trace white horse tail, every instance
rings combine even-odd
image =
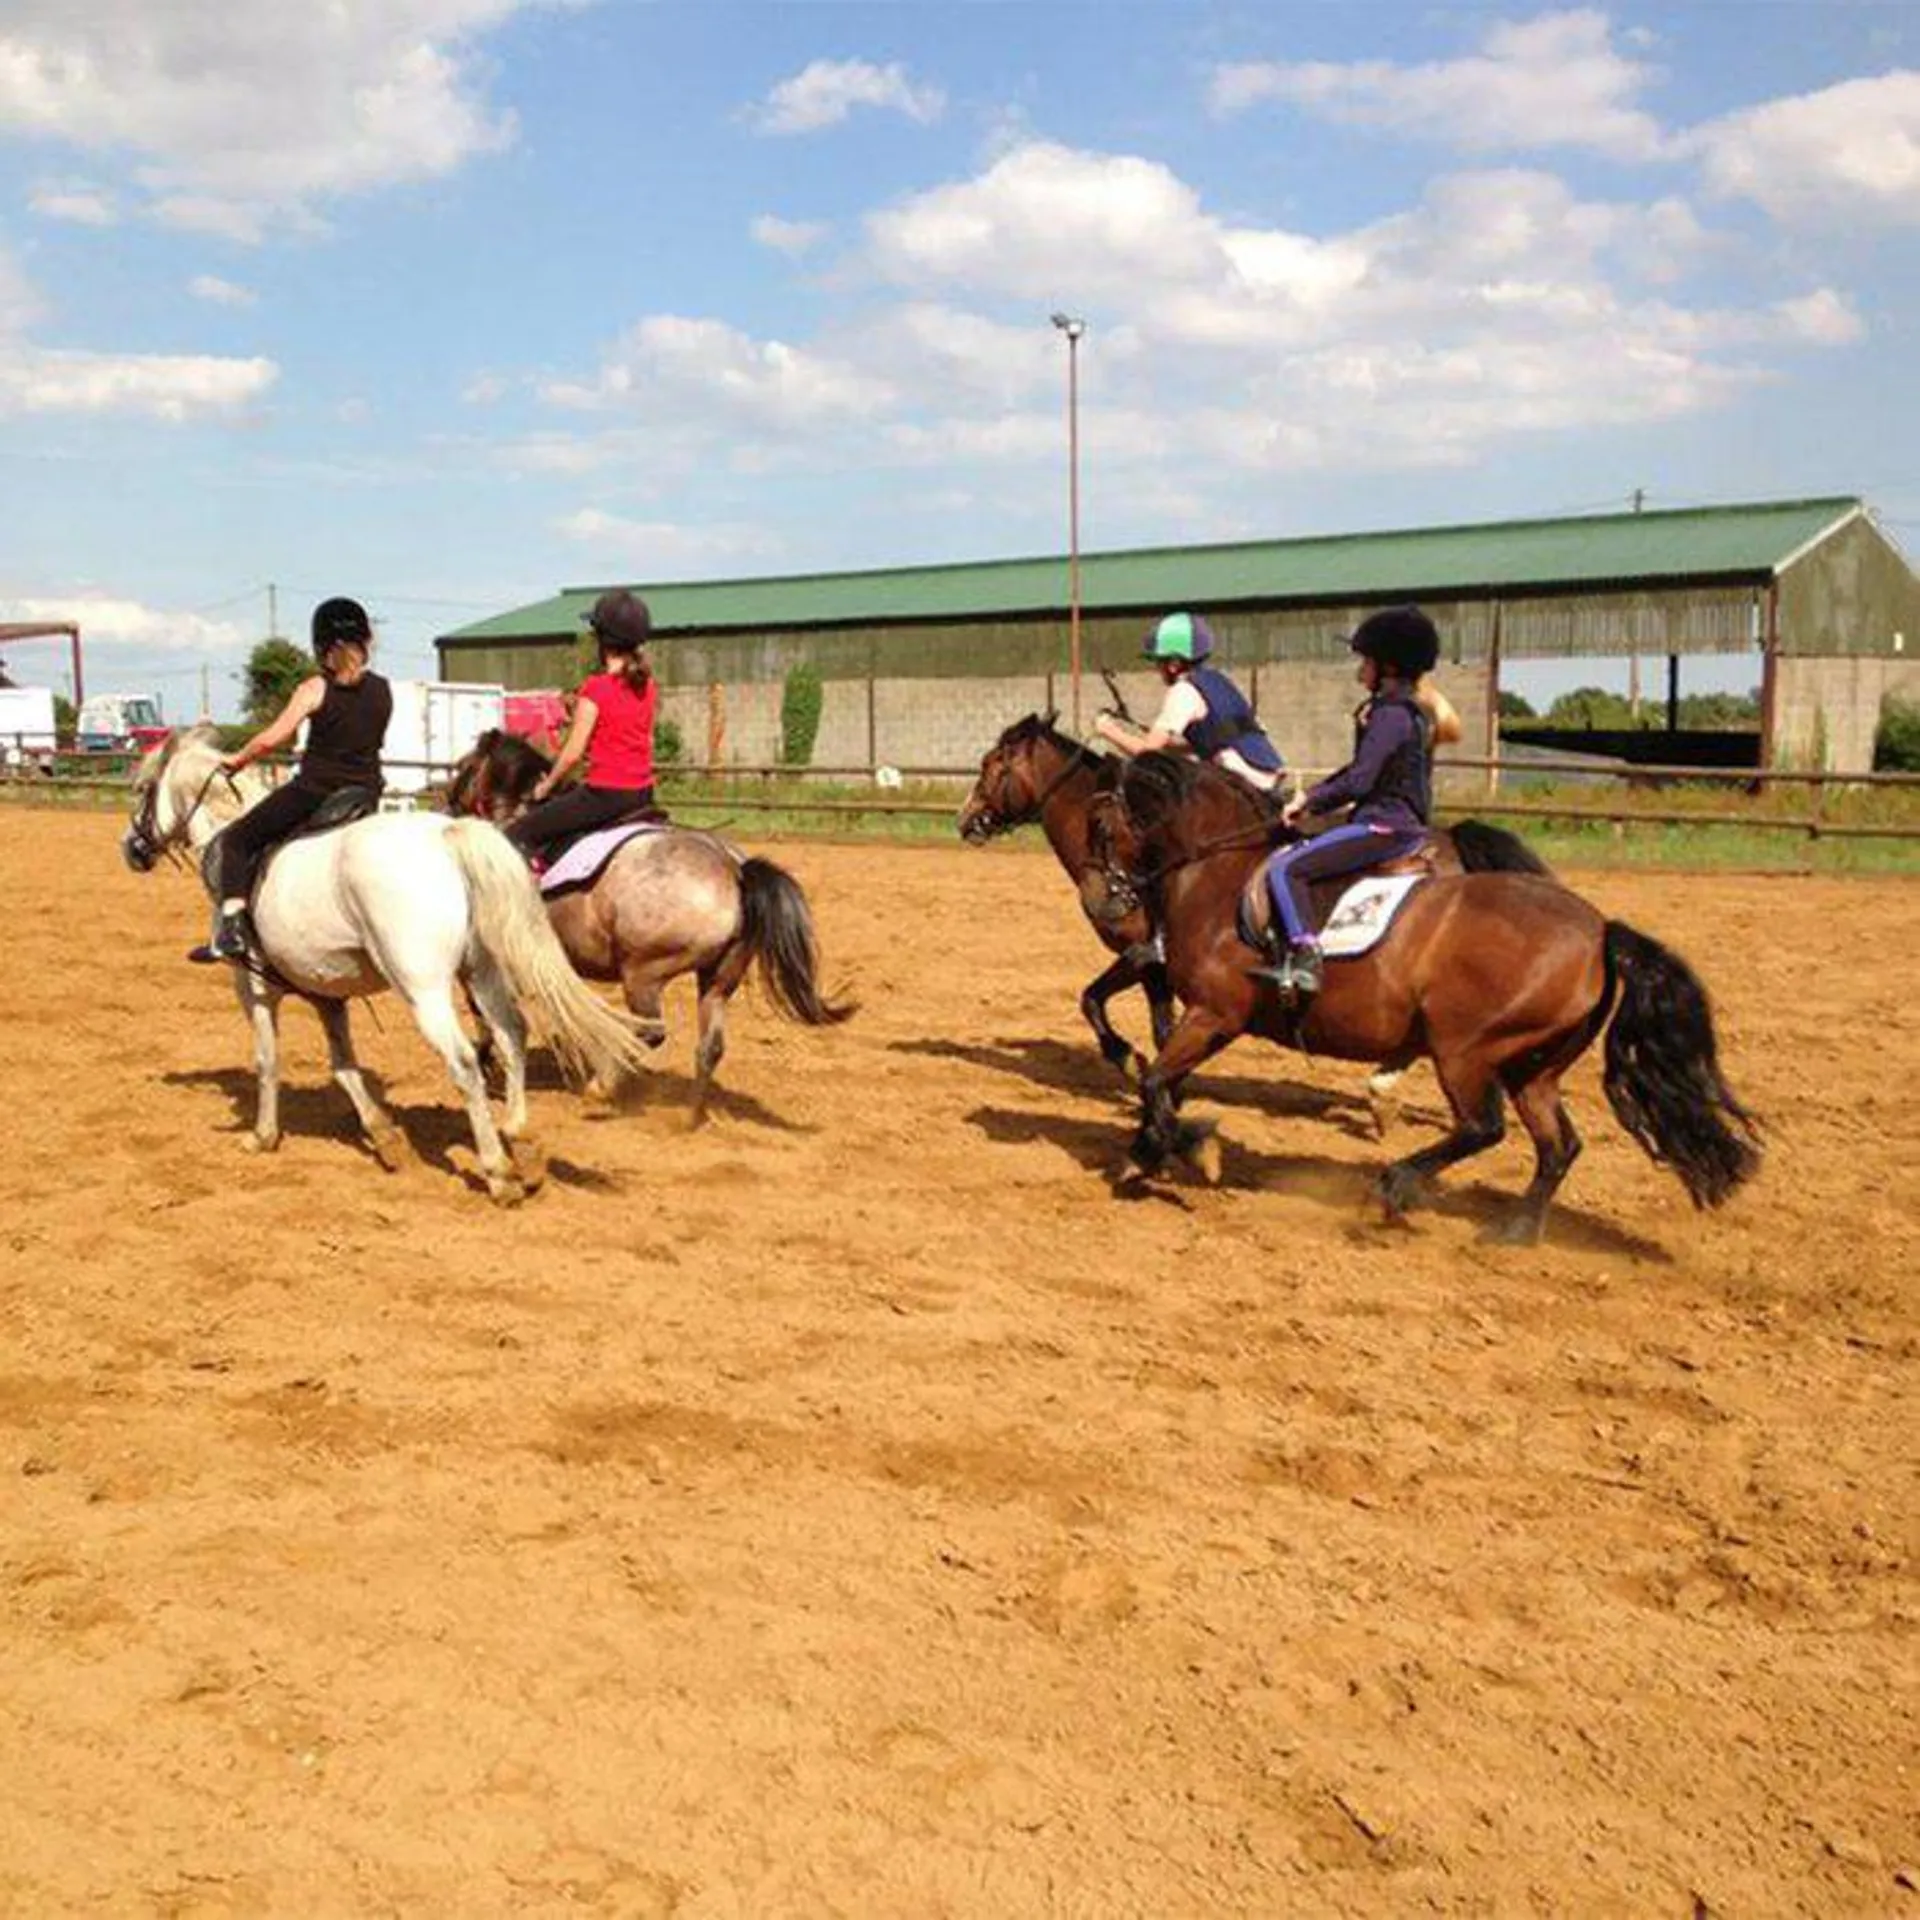
[[[544,903],[521,855],[497,828],[483,820],[461,819],[448,826],[445,839],[467,884],[476,942],[498,963],[516,997],[544,1023],[550,1042],[574,1074],[610,1086],[641,1065],[646,1053],[634,1024],[606,1004],[576,974],[550,924]]]

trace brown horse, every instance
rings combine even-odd
[[[1096,806],[1088,837],[1095,857],[1147,900],[1164,930],[1169,975],[1187,1010],[1141,1082],[1142,1116],[1131,1159],[1147,1175],[1176,1157],[1204,1162],[1215,1153],[1204,1129],[1177,1119],[1176,1094],[1186,1075],[1245,1031],[1331,1057],[1400,1065],[1430,1057],[1456,1121],[1444,1140],[1387,1166],[1378,1187],[1389,1220],[1399,1220],[1423,1197],[1428,1176],[1495,1145],[1504,1135],[1503,1101],[1511,1100],[1535,1146],[1536,1174],[1517,1208],[1493,1236],[1526,1243],[1541,1237],[1549,1203],[1581,1149],[1560,1093],[1560,1077],[1604,1030],[1604,1087],[1616,1117],[1657,1163],[1672,1167],[1698,1207],[1716,1207],[1759,1168],[1757,1128],[1720,1073],[1710,1004],[1701,982],[1678,956],[1543,875],[1503,872],[1437,878],[1416,889],[1381,942],[1362,957],[1328,962],[1325,985],[1301,1014],[1284,1007],[1273,985],[1250,971],[1263,959],[1239,934],[1238,900],[1262,854],[1248,848],[1234,781],[1176,756],[1154,753],[1133,760],[1114,792]]]
[[[1138,1080],[1148,1061],[1113,1028],[1106,1006],[1113,996],[1138,984],[1148,997],[1155,1048],[1165,1047],[1174,1025],[1175,1001],[1153,919],[1145,903],[1113,888],[1089,845],[1090,812],[1099,796],[1114,790],[1126,763],[1076,742],[1053,724],[1054,715],[1032,714],[1008,727],[983,757],[977,778],[958,816],[958,831],[971,845],[1037,821],[1078,892],[1093,931],[1118,958],[1083,990],[1079,1003],[1106,1061]],[[1515,834],[1471,819],[1434,836],[1430,863],[1437,872],[1548,870]],[[1273,803],[1227,773],[1210,772],[1206,779],[1223,783],[1221,797],[1236,804],[1235,837],[1249,851],[1270,846],[1289,836]],[[1385,1069],[1368,1083],[1377,1127],[1384,1131],[1388,1092],[1399,1074]]]
[[[725,1006],[757,960],[764,987],[777,1010],[804,1025],[825,1026],[845,1021],[856,1008],[827,999],[819,985],[817,951],[810,909],[798,882],[772,861],[744,855],[714,834],[666,825],[626,841],[588,885],[547,897],[549,921],[577,971],[589,979],[620,982],[627,1003],[657,1043],[665,1035],[661,1012],[664,987],[674,978],[693,971],[699,987],[692,1124],[705,1120],[714,1075],[725,1049]],[[498,730],[488,730],[458,764],[448,790],[448,810],[507,823],[526,810],[533,786],[550,763],[530,743]]]

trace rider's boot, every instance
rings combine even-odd
[[[218,905],[208,942],[189,950],[188,959],[196,964],[213,964],[226,961],[246,961],[251,955],[250,932],[245,902],[226,901]]]
[[[1249,970],[1253,978],[1271,981],[1276,987],[1284,1004],[1297,1006],[1319,991],[1323,983],[1323,957],[1318,941],[1310,938],[1293,942],[1281,952],[1277,936],[1274,943],[1276,951],[1269,963]]]

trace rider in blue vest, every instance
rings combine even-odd
[[[1297,1003],[1322,985],[1322,954],[1312,923],[1309,887],[1313,881],[1353,872],[1410,855],[1426,842],[1431,811],[1431,751],[1436,719],[1418,694],[1422,680],[1437,664],[1440,639],[1430,618],[1412,605],[1380,609],[1360,623],[1349,644],[1362,657],[1358,676],[1369,697],[1357,717],[1355,754],[1351,763],[1290,802],[1281,816],[1290,825],[1304,812],[1322,813],[1351,805],[1348,821],[1276,852],[1267,864],[1266,877],[1286,948],[1273,965],[1252,970],[1280,986],[1283,997]]]
[[[1157,663],[1167,690],[1160,710],[1144,732],[1108,713],[1097,716],[1094,730],[1125,756],[1153,750],[1183,751],[1217,764],[1262,793],[1274,792],[1285,767],[1281,756],[1260,725],[1249,702],[1226,674],[1208,663],[1215,643],[1205,620],[1185,611],[1169,614],[1157,623],[1142,649],[1145,657]]]

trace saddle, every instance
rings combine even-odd
[[[1414,853],[1359,870],[1312,882],[1308,888],[1312,931],[1322,933],[1344,897],[1355,887],[1374,880],[1410,879],[1417,883],[1434,877],[1439,870],[1434,843],[1431,837]],[[1267,861],[1258,863],[1242,890],[1237,909],[1237,930],[1242,941],[1259,951],[1268,950],[1275,911],[1267,881]]]
[[[611,820],[570,833],[546,843],[542,848],[541,865],[546,870],[551,870],[573,849],[598,834],[635,826],[662,827],[671,824],[669,813],[657,805],[649,805],[618,816]]]
[[[253,882],[252,895],[256,896],[273,862],[284,848],[296,841],[337,829],[377,813],[381,796],[373,789],[347,786],[328,794],[304,822],[269,848],[261,860]],[[221,836],[216,834],[201,853],[201,878],[210,895],[217,893],[217,851]]]

